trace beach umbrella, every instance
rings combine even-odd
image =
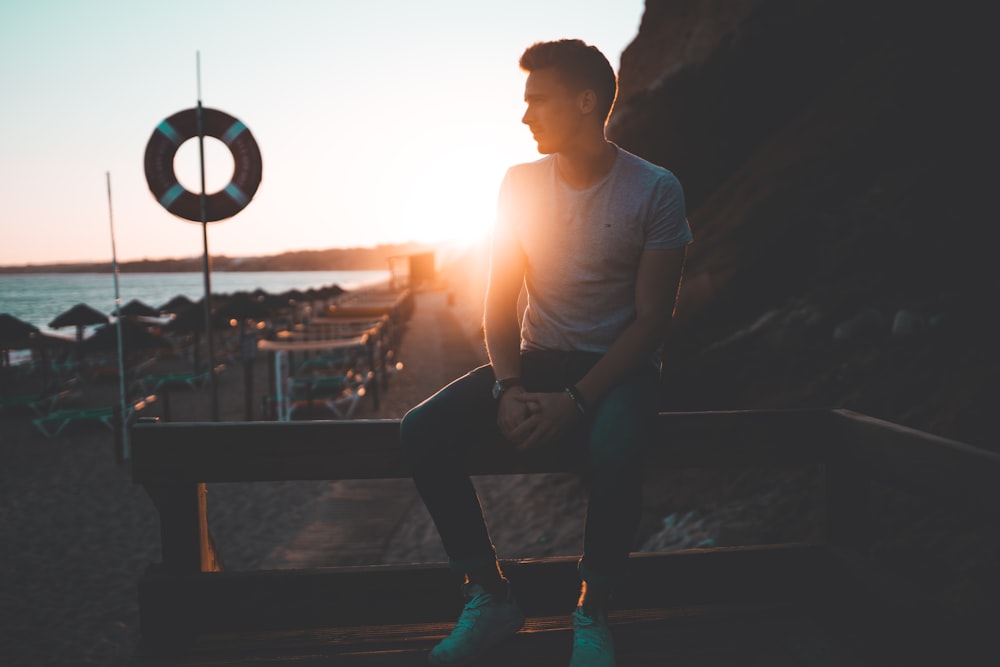
[[[120,314],[125,317],[155,317],[159,315],[159,311],[137,299],[133,299],[120,308]]]
[[[339,296],[346,291],[337,284],[332,284],[322,289],[326,298],[331,298]]]
[[[307,295],[303,292],[297,289],[293,288],[282,293],[279,295],[282,297],[288,302],[293,301],[303,301],[307,299]]]
[[[180,334],[199,334],[205,330],[203,298],[197,302],[191,307],[178,313],[171,321],[163,326],[163,330],[169,333]],[[229,320],[233,318],[225,308],[225,303],[214,302],[213,329],[218,330],[230,328]]]
[[[168,323],[164,325],[163,330],[170,333],[184,334],[195,333],[204,328],[204,310],[199,302],[188,308],[177,312],[174,318]]]
[[[41,377],[44,385],[48,385],[51,371],[49,364],[50,354],[58,358],[66,358],[71,351],[78,349],[79,344],[75,339],[60,335],[49,334],[42,332],[31,333],[32,353],[34,358],[36,354],[40,362]]]
[[[172,313],[176,314],[188,309],[196,304],[187,297],[183,295],[177,295],[164,304],[160,306],[159,311],[161,313]]]
[[[84,328],[91,325],[106,324],[110,321],[108,317],[99,311],[84,303],[79,303],[60,314],[50,322],[48,326],[55,329],[71,326],[76,326],[76,338],[77,342],[82,341]]]
[[[265,300],[244,293],[232,296],[219,304],[216,310],[215,318],[217,329],[229,325],[230,320],[236,320],[242,324],[247,320],[262,320],[268,318],[271,314],[271,310]]]
[[[13,345],[21,345],[29,340],[31,334],[39,332],[39,328],[20,319],[6,313],[0,314],[0,344],[6,349],[24,349]]]
[[[6,313],[2,313],[0,317],[0,348],[2,360],[0,364],[5,367],[9,365],[9,350],[29,349],[33,346],[32,334],[38,333],[39,329],[35,326]]]
[[[122,319],[122,341],[123,351],[125,355],[131,356],[137,353],[157,349],[167,349],[173,346],[167,337],[149,331],[146,327],[127,319]],[[98,328],[93,335],[81,342],[81,349],[84,354],[117,350],[118,341],[116,324],[108,324]]]
[[[193,334],[193,364],[195,372],[200,372],[201,368],[200,357],[200,344],[202,335],[205,330],[204,300],[202,298],[191,307],[176,314],[176,317],[164,326],[163,330],[172,334]],[[222,323],[217,315],[213,319],[214,329],[229,328],[228,318]]]

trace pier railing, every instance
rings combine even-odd
[[[803,604],[832,617],[862,622],[889,605],[909,624],[928,617],[916,598],[904,598],[898,589],[882,586],[868,566],[872,482],[877,481],[910,489],[963,513],[980,512],[994,521],[1000,513],[1000,455],[846,410],[831,409],[659,414],[659,443],[649,454],[648,466],[662,469],[776,466],[820,466],[823,471],[826,524],[822,543],[734,547],[633,555],[632,585],[616,597],[616,607],[631,609],[752,606]],[[336,421],[138,424],[133,433],[133,480],[145,486],[161,516],[162,561],[150,567],[139,583],[143,641],[166,645],[208,633],[385,624],[427,623],[454,619],[458,603],[440,593],[455,584],[444,563],[227,573],[210,535],[205,502],[205,483],[397,478],[410,476],[398,446],[398,420]],[[529,615],[562,613],[578,585],[574,558],[555,558],[505,563],[505,569],[519,580],[520,602]],[[543,473],[562,470],[555,461],[538,454],[511,459],[499,442],[487,441],[469,463],[471,474]]]

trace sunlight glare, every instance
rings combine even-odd
[[[433,160],[424,160],[421,165],[413,170],[414,175],[408,192],[401,202],[405,210],[401,218],[408,228],[401,231],[401,237],[428,242],[451,241],[473,241],[489,233],[494,219],[496,195],[502,173],[502,165],[490,165],[488,160],[473,161],[471,153],[446,153],[437,154]]]

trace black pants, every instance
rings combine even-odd
[[[580,569],[581,577],[591,585],[614,588],[621,580],[635,538],[642,507],[642,464],[656,414],[658,373],[650,364],[635,372],[592,407],[583,423],[563,440],[542,445],[564,460],[569,468],[584,472],[590,494]],[[464,573],[495,563],[496,551],[489,534],[477,494],[464,464],[466,449],[496,430],[497,406],[490,392],[495,379],[492,366],[482,366],[456,380],[408,412],[401,422],[401,441],[418,490],[437,527],[453,569]],[[561,392],[567,384],[576,383],[597,361],[601,355],[570,352],[523,352],[521,376],[528,392]]]

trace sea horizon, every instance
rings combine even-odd
[[[79,303],[84,303],[110,316],[115,310],[114,274],[91,272],[67,273],[51,273],[0,274],[0,313],[6,313],[36,326],[45,333],[64,335],[75,333],[72,327],[56,330],[48,326],[57,316]],[[258,289],[274,294],[294,289],[305,290],[336,285],[348,291],[389,281],[389,270],[356,270],[352,271],[213,271],[210,276],[212,294],[230,294],[236,292],[251,292]],[[174,297],[183,295],[193,301],[203,298],[205,293],[203,272],[185,272],[119,273],[118,280],[121,306],[135,299],[157,309]]]

